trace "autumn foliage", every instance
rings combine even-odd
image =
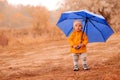
[[[98,14],[99,14],[105,17],[108,22],[112,28],[113,28],[115,32],[120,32],[120,25],[119,27],[120,23],[118,16],[119,18],[120,16],[119,12],[120,14],[120,7],[119,3],[120,5],[120,0],[93,0],[95,1],[91,0],[64,0],[64,4],[63,2],[61,9],[59,9],[63,11],[76,10],[81,10],[85,9],[95,13]]]
[[[40,5],[38,6],[32,6],[28,5],[28,6],[19,5],[15,6],[8,4],[6,0],[2,0],[4,1],[0,1],[0,33],[5,34],[1,36],[3,36],[7,38],[0,37],[0,40],[2,40],[0,44],[3,45],[3,43],[7,45],[25,44],[33,43],[36,42],[40,42],[46,40],[57,40],[62,37],[61,32],[56,26],[56,20],[53,20],[54,18],[54,12],[50,11],[44,7]],[[53,17],[51,17],[52,15]],[[7,40],[7,44],[6,43]],[[58,35],[60,36],[57,36]]]
[[[120,5],[119,7],[120,2],[116,0],[111,1],[107,0],[97,0],[93,1],[89,0],[64,0],[59,9],[54,11],[50,11],[46,8],[45,7],[40,5],[38,6],[34,6],[26,5],[28,6],[18,5],[16,6],[8,4],[7,1],[8,0],[1,0],[0,3],[0,33],[5,35],[4,36],[3,40],[4,42],[6,38],[7,40],[5,41],[8,41],[6,45],[13,44],[27,44],[36,42],[40,42],[46,40],[59,40],[64,39],[66,38],[62,31],[57,27],[56,28],[56,24],[62,12],[66,11],[77,10],[81,10],[86,9],[93,12],[97,14],[103,15],[106,19],[115,32],[120,32],[120,23],[119,19],[120,15],[120,9],[119,11]],[[0,38],[2,38],[1,36]]]

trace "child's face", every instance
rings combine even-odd
[[[83,30],[82,29],[82,26],[80,22],[75,22],[74,25],[74,30],[79,31]]]

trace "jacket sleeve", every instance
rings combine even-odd
[[[83,40],[83,44],[86,46],[88,42],[88,38],[86,34],[84,32]]]
[[[73,42],[74,37],[74,33],[72,32],[68,38],[68,41],[71,47],[72,46],[74,45],[74,40]]]

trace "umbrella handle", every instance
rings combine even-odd
[[[84,28],[82,32],[81,39],[81,44],[83,40],[83,36],[84,34],[85,28],[89,19],[90,18],[86,18]]]

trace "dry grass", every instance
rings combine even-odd
[[[43,32],[43,31],[38,33],[38,31],[36,31],[31,27],[27,27],[25,28],[0,28],[0,43],[1,47],[12,47],[17,46],[17,47],[21,45],[28,45],[32,44],[36,43],[34,44],[40,43],[46,41],[54,40],[65,39],[65,35],[62,35],[61,31],[56,27],[51,27],[51,29],[49,28],[45,28],[47,32]]]

